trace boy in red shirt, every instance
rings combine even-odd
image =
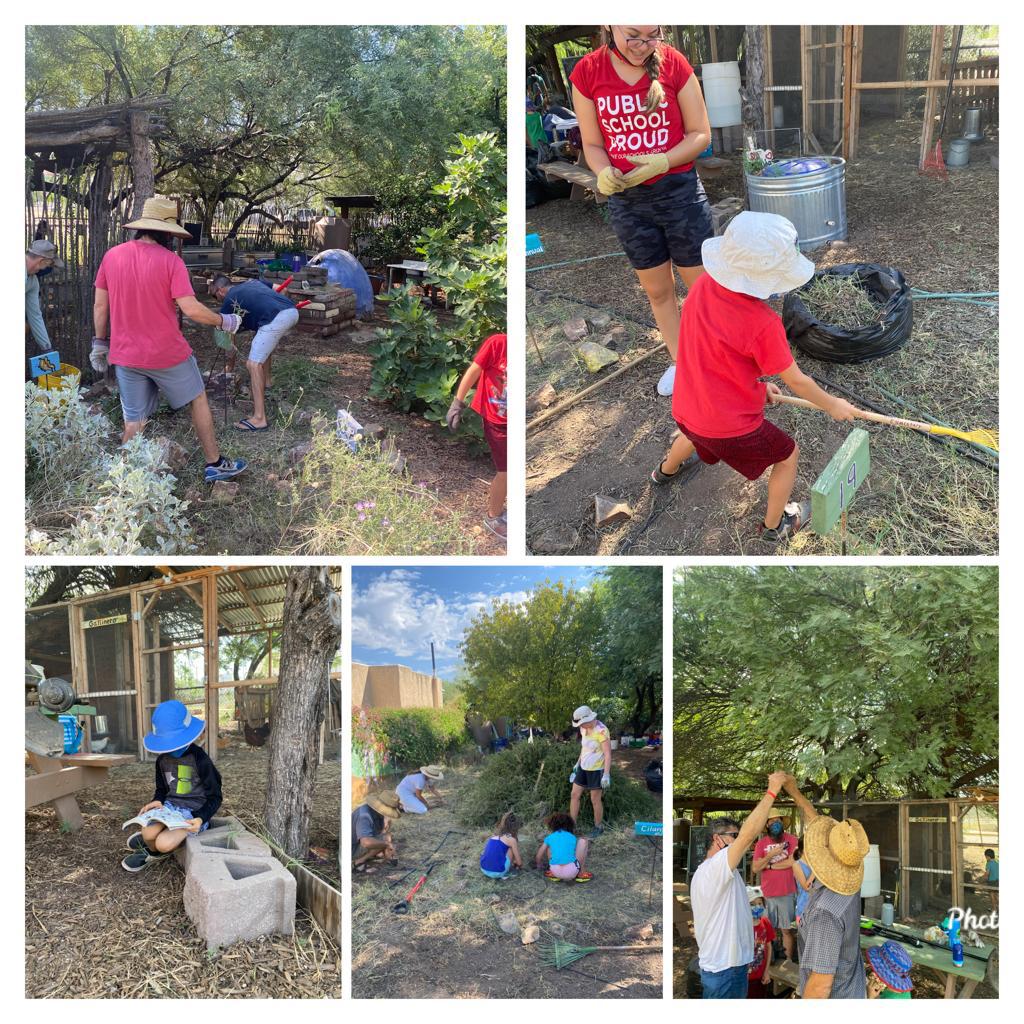
[[[485,340],[460,381],[454,398],[446,415],[446,422],[453,432],[458,428],[468,392],[476,385],[476,390],[470,407],[482,417],[485,439],[490,449],[496,473],[489,490],[488,509],[484,524],[491,533],[502,539],[507,539],[507,515],[505,508],[507,485],[507,423],[506,368],[507,336],[503,334],[493,334]]]
[[[691,287],[682,310],[672,414],[681,432],[652,478],[657,484],[691,477],[702,462],[712,464],[723,461],[752,481],[772,466],[761,539],[774,543],[787,540],[809,522],[811,502],[790,502],[800,452],[793,438],[765,419],[764,406],[780,388],[762,382],[762,377],[777,376],[798,396],[807,399],[841,422],[855,419],[856,409],[849,403],[825,392],[797,366],[790,351],[782,321],[764,300],[803,285],[813,276],[815,266],[798,251],[796,230],[786,218],[773,214],[744,211],[731,221],[724,235],[706,240],[701,248],[705,272]]]
[[[754,935],[754,958],[748,967],[748,985],[747,998],[767,998],[771,996],[770,987],[771,981],[769,968],[772,962],[772,945],[776,936],[775,930],[765,911],[763,898],[755,897],[751,901],[751,912],[753,917]]]

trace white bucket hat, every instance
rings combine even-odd
[[[742,211],[730,222],[723,236],[707,239],[702,246],[702,262],[707,273],[720,285],[730,290],[763,299],[795,289],[806,283],[814,275],[815,265],[798,251],[798,232],[789,220],[776,214]]]
[[[581,724],[585,724],[596,720],[598,716],[589,706],[584,705],[574,710],[572,723],[574,728],[578,728]]]

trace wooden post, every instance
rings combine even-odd
[[[142,596],[138,588],[131,591],[131,609],[133,652],[136,677],[136,691],[135,704],[137,727],[137,740],[138,756],[140,760],[145,760],[145,750],[142,739],[147,732],[144,707],[147,691],[144,674],[144,658],[140,651],[145,646],[142,631],[143,625]]]
[[[906,868],[906,859],[909,855],[910,846],[909,829],[909,823],[910,809],[908,804],[902,802],[898,804],[899,820],[899,854],[900,876],[899,880],[900,894],[900,903],[896,910],[897,914],[902,918],[909,918],[910,899],[909,886],[911,874]]]
[[[809,101],[811,97],[811,73],[808,48],[810,37],[810,26],[800,25],[800,51],[802,116],[801,114],[802,143],[802,151],[808,151],[808,137],[812,132],[812,128],[810,116],[811,107]]]
[[[746,81],[741,93],[744,132],[753,134],[756,147],[762,145],[758,138],[759,134],[763,135],[765,128],[764,78],[765,72],[765,27],[761,25],[747,25],[745,31]]]
[[[141,216],[144,202],[155,194],[154,172],[151,141],[149,135],[149,111],[131,109],[129,113],[130,149],[134,194],[132,220]]]
[[[842,155],[848,162],[851,158],[852,107],[853,93],[852,85],[853,63],[853,26],[843,26],[842,71],[842,96],[843,104],[842,127]]]
[[[201,583],[205,607],[204,628],[206,647],[205,667],[206,671],[206,699],[207,715],[208,753],[212,761],[217,761],[219,733],[219,689],[216,685],[219,681],[218,594],[216,579],[206,578]]]
[[[859,135],[861,108],[861,96],[856,87],[861,80],[864,36],[864,25],[856,25],[853,30],[853,67],[851,87],[854,93],[852,102],[850,160],[856,159],[859,140]]]
[[[845,121],[844,117],[845,107],[844,89],[845,31],[845,26],[837,26],[833,51],[833,125],[832,140],[833,144],[843,142]]]
[[[767,25],[764,29],[764,102],[766,137],[769,147],[774,152],[776,144],[774,118],[774,93],[770,89],[774,85],[773,54],[771,37],[772,31],[772,25]]]
[[[931,146],[936,111],[938,104],[939,90],[930,84],[926,90],[926,95],[918,167],[922,169]],[[932,30],[928,72],[927,76],[929,83],[936,81],[941,74],[945,26],[935,25]]]
[[[718,56],[717,35],[716,26],[708,26],[709,37],[711,58],[711,63],[718,63]]]

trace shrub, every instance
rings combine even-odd
[[[353,734],[362,745],[372,749],[377,755],[378,765],[382,755],[386,755],[386,762],[395,768],[416,768],[423,764],[442,761],[461,749],[467,738],[463,709],[459,706],[442,708],[375,709],[368,713],[363,709],[355,708],[353,712]]]
[[[184,515],[188,505],[174,494],[175,477],[168,472],[160,446],[139,434],[125,445],[112,451],[112,425],[104,415],[88,410],[75,387],[46,391],[29,382],[26,386],[26,513],[29,553],[41,555],[160,555],[185,553],[193,549],[193,532]]]
[[[571,790],[568,777],[579,755],[579,745],[540,739],[532,743],[520,742],[504,751],[487,758],[477,780],[461,792],[458,814],[467,825],[484,826],[497,820],[506,811],[514,811],[524,820],[542,819],[556,810],[568,810]],[[612,785],[604,794],[605,821],[626,829],[635,820],[659,820],[661,816],[661,801],[639,783],[625,777],[615,770],[613,754]],[[589,797],[583,795],[577,826],[582,827],[594,822]]]
[[[414,251],[416,240],[422,232],[436,225],[443,218],[444,200],[432,190],[437,178],[432,179],[426,174],[384,177],[373,188],[378,203],[375,209],[366,213],[358,210],[354,212],[353,233],[359,246],[358,255],[364,264],[377,269],[383,269],[387,264],[409,258]]]

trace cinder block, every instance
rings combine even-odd
[[[187,873],[194,857],[204,854],[249,856],[266,858],[273,856],[270,848],[263,840],[244,829],[236,819],[221,819],[213,818],[209,829],[204,832],[188,837],[185,842],[175,850],[175,858]],[[218,820],[233,823],[214,827]]]
[[[737,197],[728,197],[711,206],[714,235],[718,236],[722,235],[730,221],[740,212],[744,209],[744,199]]]
[[[294,878],[274,857],[264,858],[226,854],[222,856],[199,855],[191,857],[183,895],[184,909],[209,949],[226,946],[240,940],[250,940],[265,934],[293,934],[297,884]]]

